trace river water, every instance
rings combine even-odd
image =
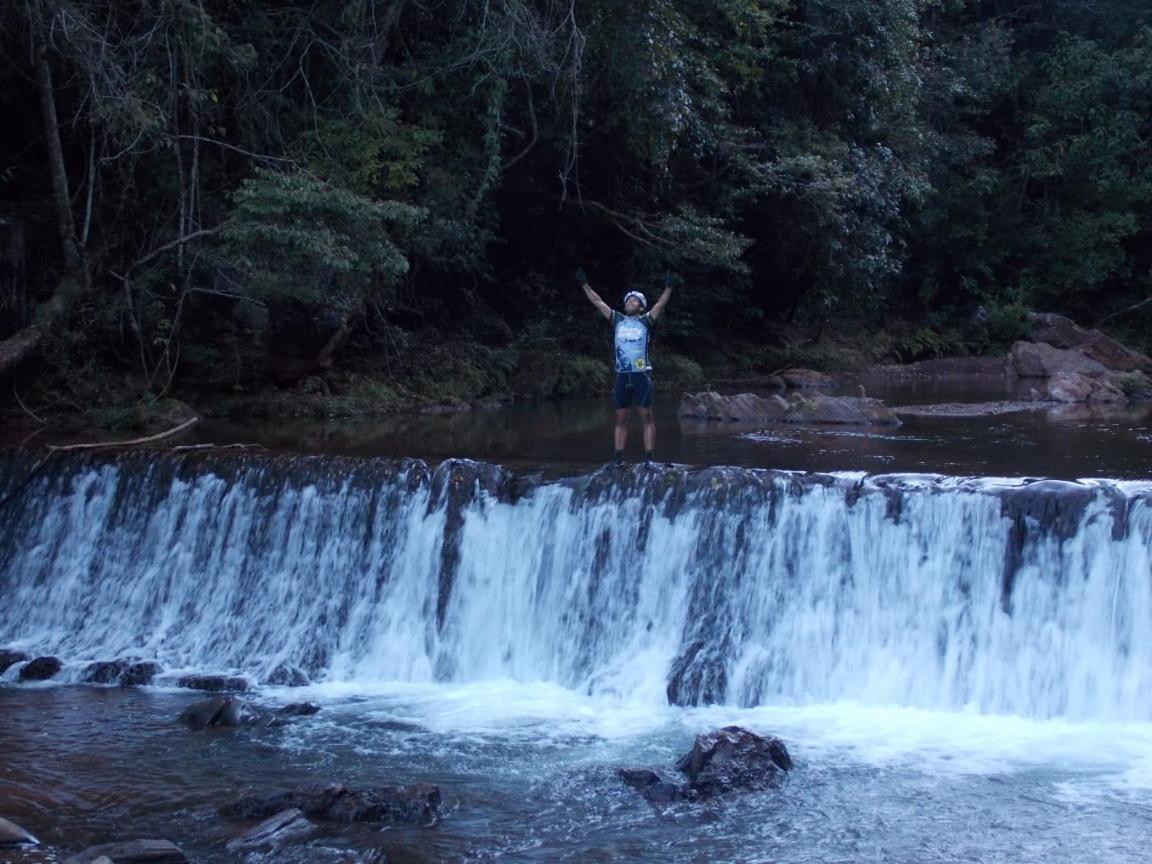
[[[0,851],[0,861],[58,861],[92,843],[153,835],[175,840],[198,861],[353,861],[378,848],[392,861],[1125,862],[1143,860],[1152,830],[1152,484],[1144,483],[1145,417],[1139,412],[1073,417],[1032,412],[995,418],[918,420],[880,435],[682,425],[661,411],[661,458],[689,466],[720,463],[746,467],[599,470],[611,410],[596,401],[374,423],[202,429],[203,440],[258,440],[274,451],[55,457],[0,512],[0,645],[59,655],[66,664],[56,683],[15,684],[16,666],[0,681],[0,811],[45,841],[35,852]],[[445,812],[435,827],[330,826],[296,850],[239,855],[224,846],[244,826],[218,817],[215,808],[246,793],[310,780],[361,785],[429,780],[442,786]],[[621,765],[670,769],[698,733],[730,722],[783,737],[798,763],[781,790],[654,808],[615,778]],[[181,672],[236,672],[258,681],[283,661],[302,666],[315,683],[305,688],[260,687],[253,700],[267,706],[311,698],[324,710],[280,728],[187,732],[174,717],[198,696],[172,686]],[[166,670],[153,687],[135,690],[74,684],[87,662],[125,655],[158,660]],[[34,453],[1,458],[0,499],[29,475]],[[1110,481],[1035,483],[994,477],[1109,477]]]

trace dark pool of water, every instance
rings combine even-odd
[[[1152,476],[1152,405],[1104,409],[1074,406],[987,417],[909,417],[898,427],[808,427],[683,420],[677,416],[677,400],[661,395],[654,406],[658,438],[658,460],[698,466],[719,464],[817,471],[921,472],[966,475],[1141,478]],[[583,472],[604,464],[612,455],[613,408],[605,400],[589,399],[560,402],[530,403],[444,415],[401,415],[368,420],[311,421],[263,423],[205,422],[195,432],[196,441],[255,442],[276,450],[438,459],[463,457],[561,473]],[[639,421],[633,420],[627,454],[631,461],[643,458]],[[932,400],[956,401],[957,394],[937,391]]]

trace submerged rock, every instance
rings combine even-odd
[[[237,836],[226,845],[229,850],[245,850],[271,846],[275,847],[310,836],[315,830],[315,825],[309,821],[299,809],[291,808],[274,815]]]
[[[310,716],[315,714],[322,710],[320,706],[310,702],[302,702],[298,703],[290,703],[280,708],[278,712],[282,716]]]
[[[439,787],[426,782],[404,785],[386,785],[355,791],[341,784],[303,784],[289,791],[248,797],[220,809],[221,815],[234,818],[264,819],[288,809],[296,809],[308,816],[336,822],[387,822],[426,825],[435,822],[442,801]]]
[[[36,657],[20,670],[19,681],[38,681],[51,679],[59,672],[63,665],[59,658],[52,656]]]
[[[66,860],[63,864],[94,864],[102,858],[106,858],[115,864],[188,864],[188,858],[176,845],[167,840],[143,839],[120,843],[106,844],[90,848]]]
[[[214,692],[246,692],[250,686],[248,679],[240,676],[208,675],[190,675],[180,677],[176,682],[178,687]]]
[[[685,799],[689,797],[686,789],[681,785],[665,779],[655,771],[648,769],[620,769],[617,774],[625,784],[638,790],[643,797],[652,803],[663,804]]]
[[[39,845],[39,840],[18,825],[0,816],[0,847]]]
[[[0,674],[2,674],[10,667],[18,663],[26,662],[31,659],[31,655],[21,651],[6,649],[0,650]]]

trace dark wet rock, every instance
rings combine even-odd
[[[189,858],[175,845],[168,840],[143,839],[126,842],[108,844],[92,847],[66,860],[63,864],[95,864],[102,856],[116,864],[187,864]]]
[[[265,795],[249,796],[219,809],[220,815],[230,818],[253,819],[266,819],[282,811],[295,808],[309,816],[320,817],[341,797],[350,794],[350,790],[342,784],[324,784],[314,783],[300,785],[289,791]]]
[[[213,692],[246,692],[250,687],[248,679],[238,676],[210,675],[192,675],[179,678],[176,683],[178,687]]]
[[[296,666],[288,664],[281,664],[274,668],[264,679],[264,683],[272,685],[294,687],[307,686],[312,682],[303,670]]]
[[[39,841],[34,836],[18,825],[0,816],[0,847],[23,846],[39,845]]]
[[[277,713],[283,716],[310,716],[315,714],[322,710],[320,706],[310,702],[302,702],[298,703],[291,703],[281,707]]]
[[[268,847],[277,847],[306,838],[315,832],[315,825],[309,821],[299,809],[291,808],[274,815],[237,836],[226,845],[229,850],[247,850]]]
[[[21,651],[6,649],[0,650],[0,674],[2,674],[10,667],[18,663],[26,662],[31,659],[31,655]]]
[[[738,789],[771,788],[779,784],[782,773],[793,769],[793,763],[783,742],[774,736],[764,737],[738,726],[728,726],[698,736],[691,751],[678,761],[677,767],[687,778],[687,787],[702,798]]]
[[[220,809],[221,815],[232,818],[263,819],[289,808],[294,808],[311,817],[337,822],[400,822],[408,824],[431,824],[437,819],[441,802],[440,789],[433,784],[417,783],[402,786],[386,785],[355,791],[341,784],[305,784],[286,792],[248,797]]]
[[[899,425],[899,419],[882,401],[866,397],[856,397],[794,394],[787,399],[779,395],[763,397],[750,393],[723,395],[713,392],[683,394],[679,412],[681,417],[700,419],[750,422],[762,421],[797,424],[836,425]]]
[[[136,662],[124,660],[100,661],[89,664],[82,674],[81,680],[85,683],[106,684],[117,684],[121,686],[148,686],[162,670],[161,666],[154,662]]]
[[[80,679],[82,683],[107,684],[117,684],[127,667],[126,661],[99,661],[89,664],[83,671]]]
[[[158,674],[164,671],[159,663],[147,661],[129,663],[120,678],[119,684],[125,687],[150,685]]]
[[[20,670],[19,677],[20,681],[39,681],[51,679],[59,672],[63,664],[59,659],[53,656],[36,657]]]
[[[240,700],[222,696],[218,696],[192,704],[184,709],[179,716],[179,720],[193,730],[199,730],[211,726],[231,728],[259,723],[266,718],[263,714]]]
[[[1019,378],[1048,378],[1061,373],[1075,373],[1091,376],[1099,376],[1108,371],[1103,364],[1075,350],[1056,348],[1044,342],[1016,342],[1009,353],[1009,369]]]
[[[618,770],[618,775],[625,784],[639,791],[642,796],[651,803],[660,804],[670,803],[688,798],[689,794],[683,785],[675,783],[664,778],[656,772],[649,769],[638,769],[627,768]]]
[[[437,786],[425,782],[399,786],[385,785],[351,793],[338,799],[325,813],[324,817],[332,821],[353,823],[368,822],[399,822],[410,824],[426,825],[435,822],[441,803],[441,793]]]
[[[693,622],[693,628],[703,627],[707,636],[691,640],[673,662],[670,670],[666,692],[669,703],[674,705],[691,706],[718,704],[724,701],[728,687],[727,662],[729,648],[723,634],[712,634],[707,626],[708,621]]]

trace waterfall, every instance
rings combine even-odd
[[[1152,513],[1150,489],[1134,484],[1001,481],[919,476],[818,475],[743,469],[631,469],[547,482],[490,465],[454,460],[434,468],[417,461],[206,454],[57,455],[20,488],[34,462],[27,454],[9,453],[0,460],[0,602],[0,643],[76,661],[132,656],[158,660],[169,669],[237,670],[259,677],[286,662],[321,680],[358,682],[519,680],[551,682],[588,693],[657,703],[758,705],[856,702],[1051,718],[1152,720]]]

